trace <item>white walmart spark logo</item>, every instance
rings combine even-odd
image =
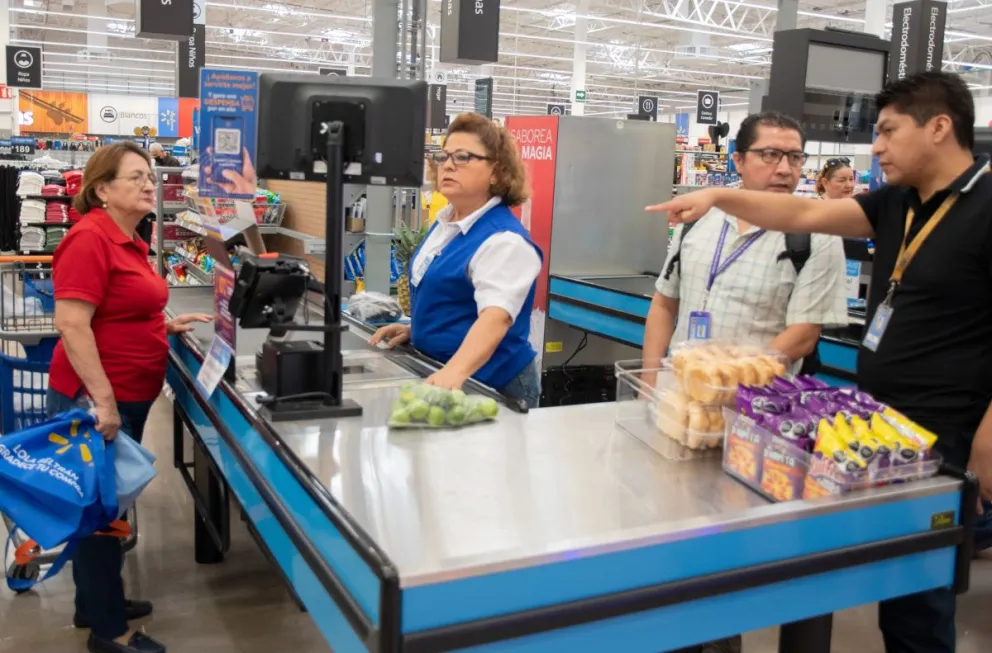
[[[80,422],[72,421],[70,429],[70,438],[68,439],[53,432],[48,436],[48,440],[52,443],[60,446],[56,451],[56,455],[64,455],[74,447],[78,449],[82,461],[87,464],[92,464],[93,457],[89,447],[85,442],[75,441],[80,438],[84,441],[89,439],[90,435],[88,430],[79,433]]]
[[[177,115],[172,109],[168,109],[160,113],[160,123],[171,130],[175,128],[177,120]]]

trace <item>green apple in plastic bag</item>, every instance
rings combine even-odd
[[[424,422],[428,417],[430,406],[427,402],[422,399],[416,399],[407,406],[407,409],[412,420],[419,422]]]
[[[446,416],[445,410],[439,406],[432,406],[429,410],[427,421],[430,426],[439,427],[444,425]]]
[[[459,405],[455,405],[448,409],[447,416],[447,422],[453,426],[461,426],[466,422],[467,412],[464,406]]]

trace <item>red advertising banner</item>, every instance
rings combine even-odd
[[[544,326],[548,305],[549,268],[555,187],[558,116],[543,116],[521,117],[511,116],[506,119],[506,126],[516,142],[526,169],[532,192],[530,200],[514,211],[528,230],[534,242],[543,252],[543,266],[536,285],[534,312],[531,321],[531,340],[537,350],[539,363],[543,353],[544,341]]]
[[[179,98],[179,122],[178,131],[179,137],[192,137],[194,129],[193,118],[194,110],[199,108],[199,98]]]

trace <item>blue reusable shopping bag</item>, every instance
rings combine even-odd
[[[115,457],[114,465],[115,469],[116,493],[119,516],[123,516],[140,494],[155,477],[157,473],[154,467],[156,457],[150,452],[122,431],[118,435],[113,442]]]
[[[65,543],[62,553],[52,565],[45,578],[55,575],[72,555],[76,539],[91,535],[111,523],[118,515],[113,445],[105,442],[101,434],[95,430],[95,419],[82,410],[73,410],[48,421],[0,438],[0,510],[32,540],[18,549],[30,550],[35,543],[48,550]],[[15,591],[22,591],[34,585],[35,581],[7,577],[8,586]]]
[[[23,531],[45,549],[51,549],[73,538],[86,536],[105,526],[118,516],[114,465],[108,455],[113,449],[96,430],[94,418],[81,410],[73,410],[48,421],[0,438],[0,509]]]

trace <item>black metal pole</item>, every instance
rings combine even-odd
[[[329,328],[324,332],[324,390],[329,397],[328,403],[335,406],[341,405],[343,362],[341,352],[341,290],[343,271],[344,192],[343,183],[344,170],[343,166],[344,126],[341,121],[327,123],[327,166],[325,234],[324,325]]]

